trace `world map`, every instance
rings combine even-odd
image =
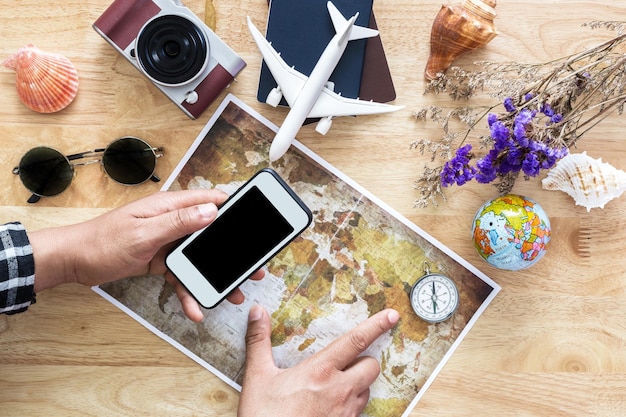
[[[288,183],[313,212],[313,224],[266,265],[266,277],[260,281],[247,281],[240,287],[247,299],[241,306],[225,302],[206,312],[202,323],[193,323],[186,318],[171,286],[158,276],[138,277],[103,285],[99,290],[149,323],[158,331],[174,340],[232,386],[240,389],[245,361],[244,337],[247,323],[247,313],[252,305],[260,304],[271,313],[273,354],[278,367],[290,367],[307,358],[373,314],[385,308],[395,308],[400,314],[400,321],[396,327],[379,338],[365,354],[378,358],[382,371],[371,388],[370,400],[362,416],[391,417],[406,415],[434,376],[437,368],[500,289],[495,283],[422,235],[420,229],[394,214],[331,167],[298,146],[292,146],[288,153],[272,166]],[[261,168],[269,166],[267,156],[274,130],[232,97],[224,102],[215,118],[201,134],[193,152],[166,184],[169,190],[199,188],[218,188],[231,193]],[[459,289],[460,305],[454,316],[445,323],[431,324],[417,318],[408,300],[411,287],[424,273],[424,261],[433,270],[451,277]]]

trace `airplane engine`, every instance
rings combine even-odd
[[[317,124],[315,130],[322,135],[325,135],[329,130],[332,124],[332,117],[323,117]]]
[[[283,96],[280,87],[276,87],[271,90],[267,97],[266,102],[268,104],[274,107],[277,107],[281,100]]]

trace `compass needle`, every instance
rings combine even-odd
[[[456,285],[452,279],[444,275],[436,273],[431,273],[427,269],[424,275],[418,279],[411,289],[410,300],[412,306],[416,314],[425,321],[432,323],[438,323],[447,320],[453,315],[457,308],[459,303],[459,294]]]

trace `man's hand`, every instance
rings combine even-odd
[[[282,370],[276,366],[272,355],[270,335],[271,325],[268,313],[262,307],[254,306],[250,311],[246,338],[247,352],[246,366],[238,412],[238,417],[264,417],[287,416],[310,417],[337,417],[358,416],[367,404],[369,397],[369,388],[380,372],[379,363],[373,358],[359,356],[380,336],[392,328],[399,321],[399,315],[395,310],[389,309],[377,313],[311,357],[292,368]]]
[[[199,306],[195,300],[166,268],[165,257],[180,239],[210,224],[217,216],[217,208],[229,196],[220,190],[191,190],[172,192],[161,192],[133,202],[88,221],[73,225],[40,230],[29,234],[35,262],[35,292],[67,282],[76,282],[91,286],[123,278],[148,274],[164,275],[167,280],[175,286],[177,295],[187,316],[194,321],[201,321],[203,316]],[[237,304],[243,301],[243,294],[237,289],[228,296],[228,300]],[[265,273],[261,269],[251,279],[261,279]]]

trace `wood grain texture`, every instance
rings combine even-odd
[[[396,103],[407,108],[389,115],[337,119],[326,137],[318,136],[310,125],[302,128],[298,137],[306,145],[385,202],[485,272],[502,286],[502,291],[461,344],[411,416],[623,416],[626,409],[626,264],[624,254],[626,197],[610,202],[605,209],[588,212],[563,193],[541,190],[540,178],[518,182],[513,191],[536,199],[550,215],[554,236],[545,259],[530,270],[511,273],[491,268],[482,261],[471,244],[469,226],[476,209],[496,192],[491,186],[472,184],[447,190],[448,203],[419,210],[412,205],[417,196],[412,187],[428,158],[408,146],[420,137],[437,138],[438,128],[414,121],[412,112],[431,104],[451,104],[445,96],[424,95],[423,69],[427,58],[430,26],[442,2],[431,0],[375,0],[374,9],[397,92]],[[158,190],[159,183],[126,188],[108,179],[97,166],[78,167],[74,183],[62,195],[28,206],[28,194],[11,171],[23,153],[35,145],[50,145],[68,153],[101,147],[120,135],[136,134],[155,146],[165,146],[165,156],[158,161],[157,174],[166,179],[216,108],[217,101],[197,120],[190,120],[90,27],[109,4],[108,0],[25,1],[0,3],[0,60],[31,41],[41,49],[65,54],[79,68],[80,84],[77,99],[63,112],[49,115],[36,114],[24,107],[15,94],[13,73],[0,67],[0,141],[0,222],[21,219],[29,230],[81,221]],[[25,314],[0,318],[0,415],[13,416],[138,416],[235,416],[238,393],[87,288],[71,285],[40,293],[37,304]],[[590,20],[613,20],[626,14],[625,1],[557,0],[510,0],[498,2],[496,24],[499,35],[485,47],[459,59],[456,64],[468,65],[477,60],[541,62],[576,52],[610,38],[614,33],[580,27]],[[217,33],[249,63],[228,90],[278,125],[287,113],[255,101],[261,58],[244,22],[247,14],[262,28],[267,18],[266,0],[214,0]],[[625,170],[624,116],[613,115],[580,141],[579,149]],[[186,5],[204,19],[206,0],[188,0]]]

